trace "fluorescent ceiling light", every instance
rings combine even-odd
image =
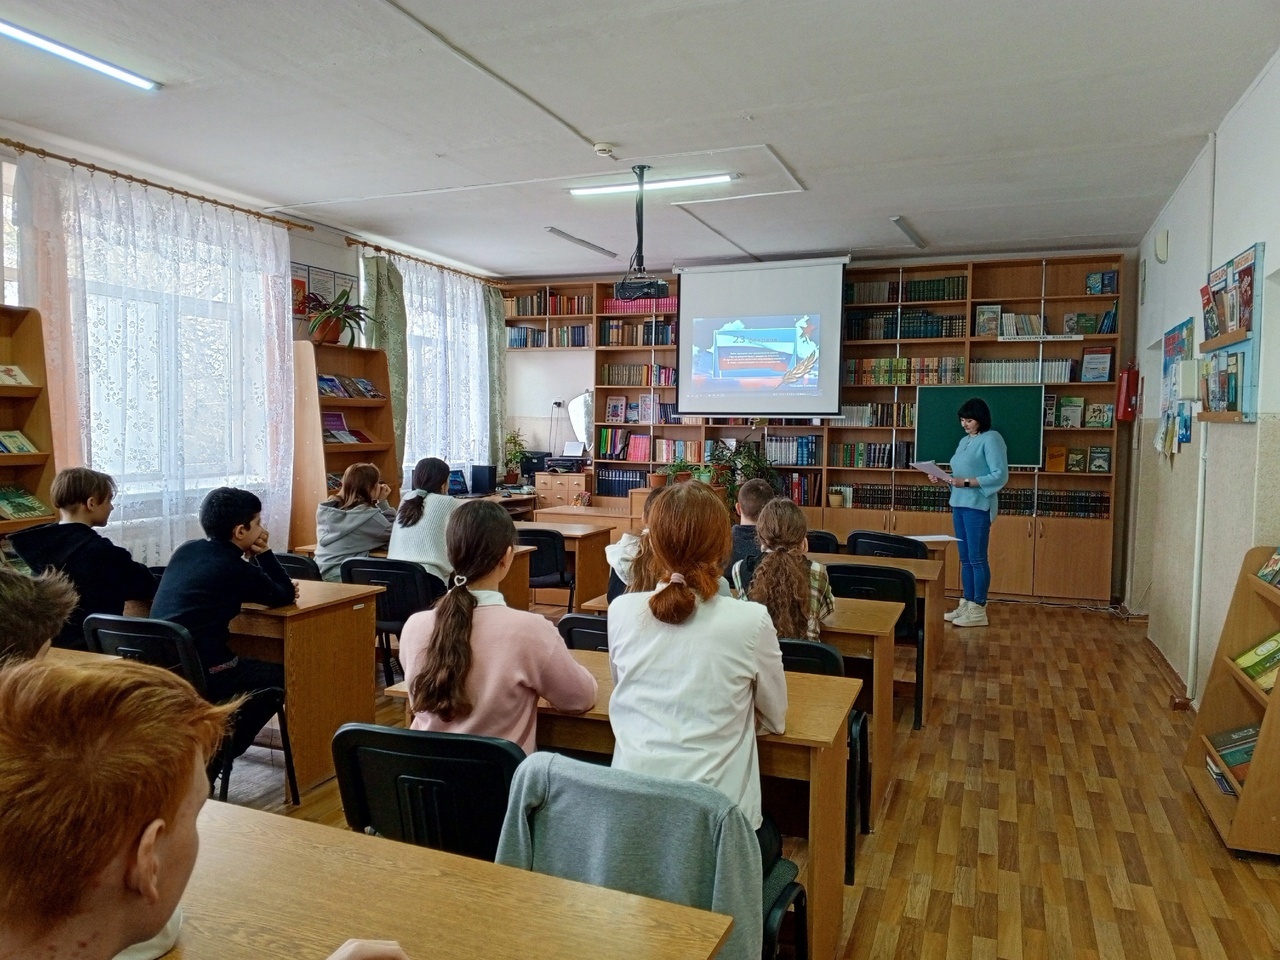
[[[617,259],[618,254],[612,251],[590,242],[553,226],[549,226],[545,228],[549,233],[610,258]]]
[[[927,243],[920,235],[906,220],[902,215],[896,215],[889,218],[917,248],[922,249],[926,248]]]
[[[148,90],[158,89],[162,84],[127,71],[2,20],[0,20],[0,34],[61,57],[141,89]]]
[[[669,180],[645,182],[645,191],[726,183],[736,179],[736,175],[728,174]],[[628,193],[638,192],[638,185],[635,181],[629,183],[603,186],[570,188],[569,192],[576,196]]]

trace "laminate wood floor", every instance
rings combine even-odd
[[[856,885],[846,888],[846,960],[1059,960],[1280,959],[1280,859],[1238,859],[1225,850],[1186,782],[1179,764],[1191,730],[1191,714],[1168,709],[1177,679],[1153,656],[1142,624],[1128,624],[1102,612],[993,602],[990,627],[962,630],[950,627],[929,725],[913,732],[909,700],[896,700],[894,788],[885,816],[874,834],[860,838]],[[230,785],[233,802],[345,827],[335,782],[308,792],[299,808],[286,807],[279,753],[255,748],[238,763]],[[378,722],[401,724],[401,703],[379,698]]]

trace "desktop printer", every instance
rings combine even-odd
[[[546,464],[548,472],[569,473],[584,473],[585,457],[573,457],[561,456],[547,458]]]

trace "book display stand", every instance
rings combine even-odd
[[[41,316],[36,309],[0,305],[0,433],[17,430],[36,451],[0,452],[0,528],[0,536],[28,527],[55,520],[57,516],[51,504],[50,489],[56,470],[53,453],[53,439],[46,376]],[[37,516],[36,505],[25,494],[33,495],[43,509]],[[32,514],[15,519],[5,517],[7,513]],[[28,443],[14,443],[13,447],[26,447]]]
[[[390,503],[398,504],[402,470],[396,459],[387,357],[383,350],[294,341],[295,396],[294,467],[289,545],[316,544],[316,506],[332,494],[345,469],[353,463],[368,462],[378,466],[384,483],[391,487]],[[336,395],[344,392],[343,380],[366,382],[383,397]],[[361,393],[360,389],[346,388],[346,393]],[[326,392],[322,392],[320,378],[324,378]]]
[[[1280,589],[1256,575],[1273,553],[1274,547],[1258,546],[1246,552],[1184,759],[1184,769],[1193,789],[1228,849],[1280,855],[1280,728],[1280,710],[1269,710],[1271,696],[1235,664],[1235,659],[1280,630]],[[1245,784],[1238,782],[1209,740],[1222,732],[1252,725],[1260,727]],[[1206,759],[1215,761],[1234,796],[1220,789],[1207,768]]]

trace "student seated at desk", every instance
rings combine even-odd
[[[407,622],[400,642],[415,729],[500,737],[518,744],[529,754],[536,749],[537,702],[540,696],[563,712],[584,712],[594,704],[598,685],[589,671],[574,660],[555,627],[542,615],[507,608],[498,586],[513,562],[517,534],[511,518],[497,502],[475,500],[462,504],[449,518],[446,535],[449,560],[453,569],[449,590],[432,610],[414,614]]]
[[[756,529],[757,519],[765,504],[776,497],[777,493],[768,482],[760,478],[753,478],[744,482],[739,490],[734,507],[740,521],[732,526],[732,552],[724,571],[724,576],[729,579],[732,566],[739,561],[752,556],[758,557],[761,552]]]
[[[767,610],[759,604],[718,595],[718,579],[731,550],[730,523],[723,503],[707,484],[691,481],[670,486],[652,504],[648,537],[662,579],[653,591],[623,594],[610,605],[608,624],[609,661],[615,687],[610,703],[610,721],[616,739],[612,766],[649,775],[696,781],[714,786],[738,804],[759,835],[765,874],[781,855],[777,828],[762,815],[756,732],[781,733],[786,725],[787,693],[778,638]]]
[[[825,566],[807,558],[807,523],[801,508],[786,498],[775,498],[761,509],[756,530],[763,553],[737,562],[731,567],[732,584],[738,595],[765,605],[780,637],[819,641],[822,621],[834,611],[834,599]]]
[[[606,559],[611,569],[607,593],[609,603],[625,592],[644,592],[654,590],[660,578],[652,551],[649,547],[647,526],[650,507],[656,498],[667,486],[652,488],[646,497],[642,512],[642,519],[647,527],[638,535],[624,532],[618,542],[605,547]],[[726,596],[731,596],[729,582],[721,577],[718,586],[718,594]]]
[[[51,487],[51,495],[61,520],[11,534],[10,539],[16,551],[33,571],[58,570],[70,578],[80,598],[79,603],[54,642],[59,647],[84,650],[83,620],[91,613],[122,615],[126,600],[150,601],[157,590],[157,580],[147,567],[135,561],[129,552],[92,529],[105,526],[112,511],[116,486],[112,476],[84,467],[77,467],[59,471]]]
[[[52,571],[33,577],[0,565],[0,668],[7,663],[40,658],[47,652],[51,643],[78,604],[78,596],[70,580],[61,574]]]
[[[315,559],[324,580],[337,582],[341,579],[340,566],[346,559],[369,556],[370,551],[385,549],[389,543],[396,515],[387,501],[392,489],[382,481],[377,465],[369,463],[356,463],[345,469],[339,489],[335,495],[317,506],[317,541]]]
[[[46,662],[19,664],[0,671],[0,795],[6,798],[0,809],[0,959],[107,960],[145,942],[147,950],[127,956],[156,958],[173,946],[182,920],[177,908],[195,864],[199,844],[197,818],[209,792],[203,769],[223,737],[225,721],[236,705],[213,706],[200,698],[188,683],[168,671],[126,660],[85,666]],[[348,941],[329,960],[409,960],[396,943]]]
[[[387,552],[388,558],[418,562],[430,573],[447,583],[450,567],[445,542],[445,531],[450,515],[464,503],[445,494],[450,472],[448,464],[437,458],[425,458],[417,462],[412,475],[413,491],[403,497],[393,527]]]
[[[229,646],[229,625],[246,602],[278,607],[295,601],[298,590],[269,549],[269,533],[261,524],[261,500],[250,491],[224,487],[211,491],[201,505],[200,522],[208,539],[188,541],[176,549],[169,562],[151,608],[151,617],[175,622],[189,630],[208,676],[208,694],[212,702],[221,702],[239,694],[267,688],[283,688],[285,681],[283,665],[235,656]],[[242,711],[237,725],[246,726],[253,720]],[[268,717],[251,730],[237,730],[251,738]]]

